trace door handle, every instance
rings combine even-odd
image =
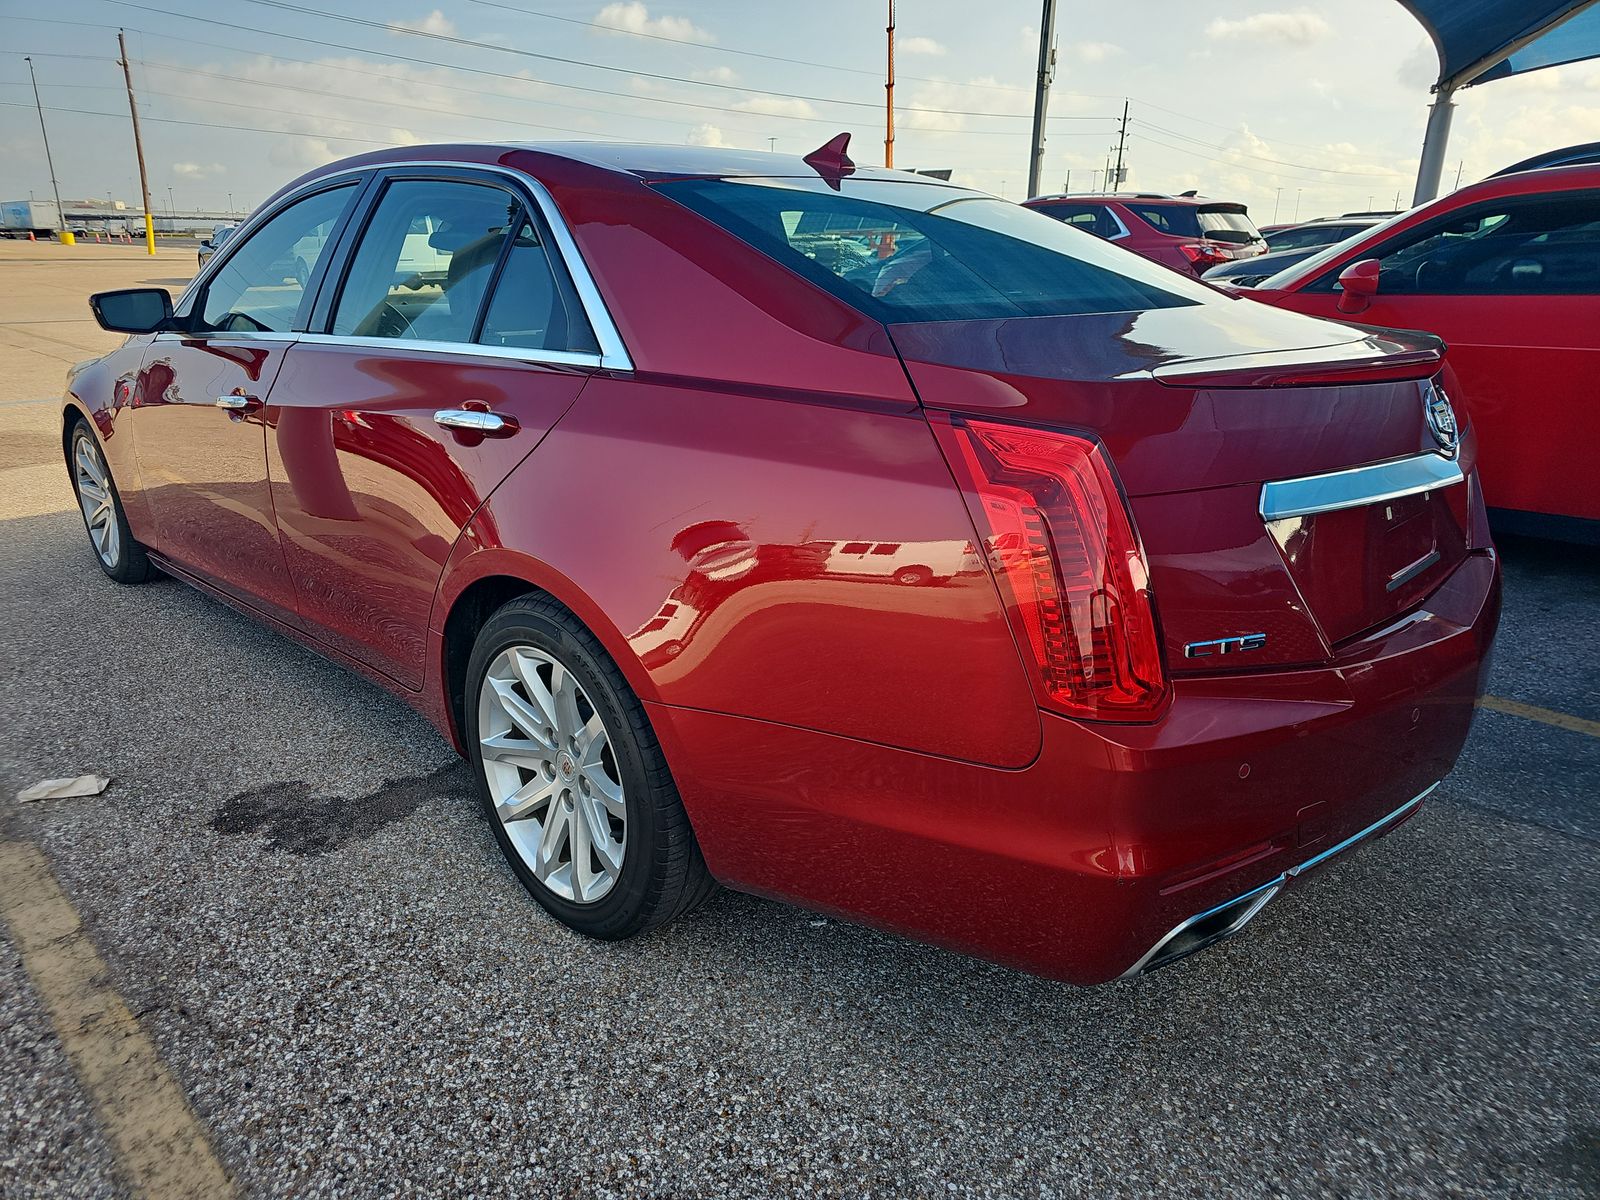
[[[479,411],[464,409],[447,409],[434,412],[433,420],[441,427],[488,437],[506,437],[515,434],[521,428],[514,419],[489,411]]]
[[[217,397],[214,402],[215,406],[227,410],[238,411],[247,410],[260,405],[259,399],[253,396],[240,394],[232,394]]]

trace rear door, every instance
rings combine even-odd
[[[577,293],[537,196],[509,177],[479,170],[424,169],[381,172],[337,287],[323,288],[313,329],[288,353],[272,397],[267,448],[273,502],[304,624],[330,646],[413,689],[423,683],[428,622],[438,579],[459,532],[491,491],[531,451],[573,402],[602,358],[592,324]]]
[[[1600,367],[1600,191],[1573,191],[1484,201],[1414,227],[1371,249],[1341,259],[1302,290],[1274,300],[1289,308],[1382,326],[1426,330],[1445,339],[1464,394],[1456,398],[1477,427],[1485,500],[1490,507],[1600,519],[1600,494],[1586,468],[1600,458],[1600,422],[1595,419],[1593,376]],[[1339,314],[1336,274],[1352,260],[1376,256],[1382,264],[1378,294],[1360,314]]]
[[[178,316],[186,331],[153,337],[134,393],[132,425],[137,454],[158,531],[156,549],[185,570],[278,619],[294,623],[297,605],[278,540],[266,470],[266,403],[311,298],[306,284],[322,262],[321,247],[352,211],[360,184],[350,178],[291,201],[225,251],[226,259],[184,303]],[[316,245],[301,275],[285,264],[295,246]]]

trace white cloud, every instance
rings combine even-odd
[[[762,115],[768,115],[802,117],[811,117],[815,115],[815,110],[811,104],[803,99],[772,96],[754,96],[730,106],[735,110]]]
[[[728,84],[736,83],[739,78],[738,73],[728,66],[717,66],[707,69],[693,72],[691,77],[697,80],[709,82]]]
[[[1067,51],[1082,61],[1088,63],[1102,62],[1116,55],[1124,53],[1123,47],[1105,41],[1068,44]]]
[[[1206,28],[1206,36],[1214,40],[1242,40],[1293,45],[1308,45],[1332,35],[1332,28],[1324,18],[1313,12],[1303,10],[1296,12],[1264,12],[1237,19],[1216,18]]]
[[[625,33],[647,34],[679,41],[706,44],[714,43],[716,39],[711,33],[697,26],[689,18],[671,16],[651,17],[647,6],[639,0],[624,0],[604,6],[594,18],[594,24]]]
[[[226,167],[220,163],[202,164],[191,162],[179,162],[173,164],[172,169],[174,176],[181,179],[198,180],[227,173]]]
[[[722,147],[727,145],[723,130],[715,125],[707,123],[697,126],[691,130],[687,137],[688,144],[699,146],[714,147]]]
[[[897,40],[896,49],[905,54],[933,56],[945,56],[948,52],[944,45],[932,38],[923,36],[914,36]]]
[[[457,27],[441,10],[435,9],[425,16],[415,20],[396,20],[388,23],[388,27],[393,33],[412,32],[451,37],[457,36]]]

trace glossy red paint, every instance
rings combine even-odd
[[[1257,511],[1263,483],[1432,452],[1419,383],[1438,371],[1437,342],[1276,312],[1197,287],[1192,303],[1132,313],[884,326],[651,188],[654,178],[810,172],[799,160],[665,148],[476,146],[381,151],[334,169],[368,169],[409,160],[508,167],[540,182],[556,204],[632,360],[626,367],[332,338],[321,324],[281,338],[140,336],[72,378],[67,413],[93,416],[138,538],[177,573],[406,697],[461,746],[463,616],[478,597],[539,588],[562,602],[595,634],[647,707],[711,870],[727,884],[848,915],[1066,980],[1094,982],[1120,975],[1178,921],[1256,886],[1389,813],[1448,773],[1465,737],[1498,610],[1498,569],[1477,496],[1471,430],[1457,453],[1468,482],[1404,501],[1267,524]],[[1077,720],[1042,712],[983,543],[934,430],[965,418],[1063,430],[1093,446],[1148,564],[1166,679],[1161,706],[1130,721]],[[513,418],[514,429],[496,439],[440,428],[435,410],[477,407]],[[1266,644],[1242,665],[1184,656],[1186,643],[1265,633]],[[1381,584],[1430,544],[1440,561],[1396,590]],[[263,403],[235,413],[182,399],[249,393]],[[859,168],[841,188],[885,174]]]
[[[1600,523],[1600,490],[1593,486],[1588,467],[1600,454],[1600,420],[1596,420],[1590,381],[1600,364],[1600,295],[1593,291],[1541,295],[1535,283],[1491,294],[1386,293],[1381,272],[1371,300],[1345,299],[1334,286],[1341,273],[1402,247],[1421,231],[1444,220],[1512,202],[1567,195],[1591,197],[1595,212],[1600,213],[1600,166],[1574,166],[1504,175],[1470,186],[1381,225],[1360,237],[1289,269],[1242,294],[1280,308],[1378,326],[1425,330],[1444,339],[1461,388],[1450,395],[1478,428],[1484,491],[1488,505],[1510,520],[1533,514]],[[1600,525],[1545,523],[1525,527],[1600,541]]]

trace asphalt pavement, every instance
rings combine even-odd
[[[96,569],[48,436],[52,405],[0,403],[0,836],[39,848],[103,959],[107,976],[179,1084],[240,1193],[252,1196],[1594,1196],[1600,1193],[1600,726],[1600,606],[1600,557],[1535,542],[1507,542],[1507,605],[1490,692],[1515,704],[1581,719],[1575,729],[1504,711],[1480,711],[1465,759],[1414,821],[1274,904],[1246,935],[1145,979],[1081,991],[749,896],[722,893],[694,916],[634,942],[600,945],[564,931],[521,892],[470,795],[466,770],[434,732],[398,701],[174,581],[118,588]],[[0,1197],[123,1196],[128,1177],[10,940],[0,955]],[[15,790],[39,779],[87,772],[114,777],[102,797],[15,805]]]

